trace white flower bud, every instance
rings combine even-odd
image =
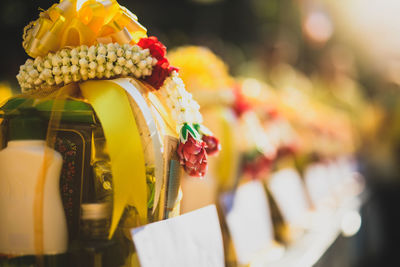
[[[72,56],[71,60],[71,64],[76,65],[80,64],[79,63],[79,57],[77,56]]]
[[[101,55],[105,56],[107,53],[107,48],[102,44],[100,44],[97,50],[98,54]]]
[[[69,65],[71,61],[72,60],[68,57],[63,57],[62,60],[62,64],[65,66]]]
[[[62,73],[65,75],[69,73],[70,71],[70,67],[66,66],[62,66],[61,69]]]
[[[118,57],[122,57],[124,54],[124,50],[122,48],[118,48],[117,53],[116,53]]]
[[[121,75],[126,76],[130,75],[129,74],[129,69],[125,67],[124,66],[121,74]]]
[[[104,77],[104,73],[102,72],[99,73],[98,71],[96,74],[96,78],[101,79]]]
[[[88,46],[87,45],[84,45],[80,46],[80,51],[82,51],[87,52],[88,50]]]
[[[106,47],[108,52],[113,51],[115,51],[115,48],[113,43],[110,43],[106,44]]]
[[[132,49],[133,52],[136,52],[142,49],[142,48],[137,45],[133,45],[131,49]]]
[[[46,83],[49,85],[54,85],[55,83],[54,79],[52,78],[48,78],[47,80],[46,78]]]
[[[81,76],[84,77],[82,76],[87,76],[88,70],[85,68],[81,68],[80,71]]]
[[[124,66],[126,62],[126,59],[124,57],[120,57],[117,59],[117,63],[121,66]]]
[[[84,68],[85,67],[89,66],[88,65],[88,61],[84,58],[81,58],[79,61],[79,65]]]
[[[32,76],[30,77],[35,78],[39,76],[39,74],[37,70],[33,69],[34,70],[29,71],[29,76]]]
[[[42,73],[45,78],[49,78],[53,75],[52,74],[51,70],[46,68],[47,69],[44,69]]]
[[[89,47],[88,50],[88,54],[92,54],[91,53],[95,54],[97,49],[97,47],[93,45]]]
[[[64,82],[64,84],[68,84],[72,82],[73,80],[71,75],[65,75],[63,80]]]
[[[143,70],[144,69],[146,68],[146,61],[142,60],[138,63],[138,67]]]
[[[76,65],[72,65],[71,68],[71,73],[73,74],[77,74],[79,71],[79,67]]]
[[[88,76],[90,79],[94,79],[96,77],[96,73],[95,70],[91,70],[90,72],[89,70]]]
[[[58,67],[54,67],[52,70],[53,75],[57,76],[61,74],[61,69]]]
[[[148,57],[150,55],[150,51],[147,47],[146,49],[143,49],[141,54],[142,54],[143,57]]]
[[[157,64],[158,60],[156,58],[152,58],[152,66],[155,66]]]
[[[34,83],[36,85],[40,85],[42,82],[43,81],[39,78],[35,80]]]
[[[54,55],[56,56],[53,56],[51,62],[53,66],[58,66],[62,64],[62,60],[58,55]]]
[[[104,65],[98,65],[97,70],[98,73],[102,73],[106,70],[105,69]]]
[[[77,82],[81,80],[81,75],[79,74],[73,74],[72,77],[74,82]]]
[[[97,55],[96,59],[98,64],[102,64],[105,63],[106,59],[104,55]]]
[[[88,55],[89,62],[90,61],[94,61],[96,58],[96,54],[94,52],[90,52],[89,50]]]
[[[33,65],[34,61],[32,59],[28,59],[28,61],[27,59],[25,64],[28,65]]]
[[[50,60],[48,58],[46,61],[45,59],[44,66],[47,70],[48,69],[52,68],[52,65]]]
[[[140,57],[138,53],[134,53],[132,56],[132,60],[134,63],[138,63],[140,59]]]
[[[146,60],[146,64],[149,66],[151,66],[153,61],[153,58],[151,57],[147,57]]]
[[[95,70],[97,67],[97,63],[93,61],[91,63],[90,61],[89,67],[90,69]]]
[[[126,67],[130,69],[131,67],[132,69],[133,64],[132,60],[127,60],[125,64]]]
[[[43,61],[41,57],[36,57],[38,58],[35,58],[33,65],[36,66],[42,63]]]
[[[130,59],[132,56],[132,52],[130,50],[126,50],[125,53],[125,57],[126,59]]]
[[[39,64],[36,66],[36,67],[39,72],[42,72],[44,69],[43,63]]]
[[[125,51],[129,50],[133,47],[129,44],[124,44],[122,47]]]
[[[107,62],[106,67],[107,70],[111,70],[115,67],[114,66],[111,62]]]
[[[77,48],[76,50],[75,48],[71,50],[70,53],[71,57],[78,57],[79,53],[77,50]]]
[[[47,76],[43,74],[45,73],[41,72],[39,76],[39,79],[44,80],[45,80],[49,77],[45,77]]]
[[[116,56],[115,52],[108,52],[107,57],[107,59],[111,62],[115,62],[117,60],[117,56]]]
[[[28,65],[26,69],[27,74],[28,73],[34,70],[34,67],[32,65]]]
[[[84,81],[88,80],[88,75],[86,74],[84,75],[83,76],[82,74],[81,79]]]
[[[114,73],[118,75],[120,75],[122,72],[122,67],[117,65],[117,66],[114,67]]]
[[[138,69],[136,69],[133,74],[134,74],[136,78],[140,78],[142,75],[141,71]]]
[[[67,49],[63,49],[62,51],[61,49],[60,55],[62,58],[69,57],[68,50]]]
[[[112,71],[108,70],[106,70],[104,74],[105,77],[109,79],[110,77],[114,76],[114,73]]]
[[[86,59],[87,55],[87,51],[82,51],[80,52],[79,53],[79,57],[82,59]]]
[[[62,83],[63,81],[62,77],[60,76],[55,76],[55,78],[54,79],[56,84],[58,85]]]

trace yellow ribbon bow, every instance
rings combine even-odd
[[[65,47],[84,45],[93,45],[97,43],[109,43],[113,42],[121,44],[133,44],[138,42],[141,38],[146,37],[147,30],[139,23],[137,17],[124,7],[119,5],[116,0],[62,0],[59,4],[55,4],[46,11],[42,12],[38,20],[30,23],[24,30],[23,42],[23,46],[28,55],[32,57],[44,56],[51,52],[55,52]]]

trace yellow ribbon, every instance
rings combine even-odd
[[[219,119],[223,138],[219,141],[221,141],[221,145],[224,149],[221,150],[218,159],[218,164],[217,173],[219,180],[220,187],[224,190],[232,189],[234,182],[236,168],[234,167],[237,160],[235,157],[235,152],[234,148],[235,146],[234,129],[232,128],[234,116],[224,109],[217,110],[217,118]]]
[[[111,161],[114,191],[113,210],[110,234],[111,238],[118,224],[126,205],[131,201],[137,210],[141,221],[144,225],[147,219],[147,189],[145,164],[140,134],[134,117],[132,111],[129,100],[124,88],[120,85],[111,81],[89,81],[79,84],[82,94],[93,107],[102,125],[107,142],[107,147]]]
[[[46,11],[42,12],[39,19],[28,26],[32,27],[25,32],[23,45],[27,54],[33,57],[44,56],[51,52],[55,52],[65,47],[84,45],[93,45],[97,43],[106,43],[115,42],[120,44],[131,43],[129,44],[137,43],[141,38],[146,37],[147,30],[139,23],[137,17],[124,7],[120,6],[115,0],[86,0],[80,1],[78,6],[77,0],[63,0],[58,4],[54,5]]]

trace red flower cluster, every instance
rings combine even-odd
[[[205,149],[208,155],[210,156],[214,155],[220,151],[221,149],[221,145],[219,141],[215,136],[203,135],[202,140],[206,143],[206,147]]]
[[[207,170],[207,162],[206,143],[202,141],[199,141],[193,138],[191,134],[188,133],[188,140],[184,143],[180,143],[178,149],[178,153],[180,160],[181,165],[183,165],[186,172],[191,176],[203,177]]]
[[[166,47],[160,42],[159,42],[157,38],[153,36],[147,38],[143,38],[136,44],[144,49],[149,49],[152,56],[157,59],[157,64],[153,67],[152,74],[144,79],[147,82],[151,85],[156,89],[159,89],[163,84],[166,78],[170,75],[173,70],[178,71],[178,69],[174,67],[170,66],[170,64],[166,56]]]
[[[233,107],[232,107],[237,117],[240,117],[242,114],[251,109],[251,106],[249,102],[247,101],[239,88],[237,88],[233,90],[235,98],[235,102],[233,103]]]
[[[270,169],[273,163],[273,160],[269,158],[264,155],[260,155],[255,159],[254,160],[245,162],[243,168],[243,172],[249,175],[252,179],[263,178],[260,176],[264,173],[267,173]]]

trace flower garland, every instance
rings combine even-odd
[[[207,169],[207,155],[212,155],[220,150],[219,142],[207,128],[202,125],[202,117],[199,111],[199,106],[190,93],[186,91],[184,83],[178,74],[178,69],[171,66],[166,56],[166,47],[155,37],[141,38],[136,45],[112,43],[106,44],[98,44],[90,46],[83,45],[73,48],[65,48],[54,53],[50,53],[43,57],[37,57],[33,60],[29,59],[21,67],[17,78],[23,92],[26,92],[66,85],[73,82],[79,82],[91,79],[107,79],[121,77],[134,77],[145,81],[161,92],[166,99],[166,103],[171,110],[172,116],[177,122],[180,139],[178,150],[180,161],[190,176],[204,176]]]

